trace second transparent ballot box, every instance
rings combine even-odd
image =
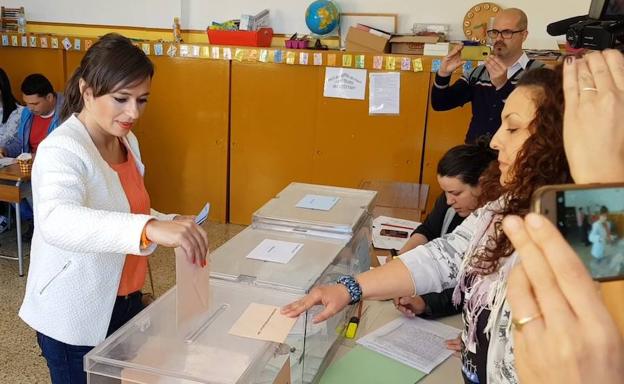
[[[289,292],[300,298],[317,285],[334,283],[339,276],[345,274],[356,274],[369,269],[370,263],[368,248],[358,256],[351,251],[349,240],[314,236],[303,234],[248,227],[210,255],[211,278],[235,282],[239,284],[266,288],[279,292]],[[285,341],[291,348],[290,360],[293,383],[310,382],[322,371],[326,357],[331,355],[333,348],[339,340],[343,326],[351,317],[352,309],[350,305],[339,314],[327,321],[319,324],[312,324],[312,318],[320,311],[320,307],[313,307],[304,318],[304,323],[298,324]],[[268,247],[284,244],[297,251],[286,263],[253,258],[257,250],[266,243]]]

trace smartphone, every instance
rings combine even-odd
[[[624,183],[617,184],[601,184],[579,185],[574,184],[556,185],[542,187],[535,191],[532,198],[532,210],[545,216],[554,223],[585,264],[594,279],[600,281],[624,280]]]
[[[400,238],[408,238],[409,234],[408,232],[396,230],[388,229],[381,229],[380,234],[380,235],[385,236]]]
[[[464,46],[461,51],[461,60],[481,61],[486,59],[491,53],[491,48],[488,46],[480,45],[478,46]]]

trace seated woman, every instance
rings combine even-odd
[[[444,193],[439,196],[431,212],[420,226],[414,232],[411,237],[399,253],[402,254],[408,251],[453,231],[468,216],[477,209],[479,203],[478,199],[481,192],[479,181],[482,174],[496,158],[496,152],[489,148],[489,139],[483,139],[474,144],[465,144],[454,147],[447,152],[438,163],[437,172],[437,180]],[[440,293],[430,293],[422,296],[402,297],[395,300],[395,304],[400,311],[409,316],[417,315],[428,318],[435,318],[459,313],[461,308],[452,304],[452,296],[454,288],[449,288]]]
[[[12,93],[11,86],[8,77],[3,69],[0,67],[0,147],[6,147],[7,145],[17,141],[17,132],[21,114],[23,107],[17,103],[16,99]]]
[[[365,299],[380,300],[442,291],[456,285],[454,303],[463,302],[462,373],[466,383],[517,383],[511,334],[512,314],[505,296],[509,272],[517,262],[517,254],[501,227],[502,219],[508,215],[524,216],[530,211],[531,195],[536,188],[549,184],[566,183],[571,181],[563,145],[563,95],[561,71],[543,68],[529,71],[524,75],[506,101],[501,117],[503,122],[492,140],[491,147],[498,151],[499,172],[492,168],[483,176],[481,200],[489,202],[471,215],[451,233],[413,249],[381,267],[363,273],[355,277],[341,275],[336,284],[316,287],[307,296],[281,309],[286,316],[296,316],[317,304],[323,304],[326,308],[313,319],[319,322],[331,317],[347,305]]]

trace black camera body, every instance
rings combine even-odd
[[[623,42],[624,34],[624,20],[604,20],[606,21],[588,19],[577,23],[570,26],[566,34],[566,39],[570,46],[574,48],[585,48],[595,50],[601,50],[615,47]]]
[[[595,50],[601,50],[611,48],[620,48],[624,43],[624,0],[592,0],[588,15],[574,17],[549,24],[546,31],[553,36],[566,35],[566,39],[570,46],[574,48],[585,48]]]

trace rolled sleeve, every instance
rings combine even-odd
[[[440,292],[456,285],[463,258],[472,241],[479,240],[473,238],[478,220],[478,214],[472,214],[451,233],[422,245],[402,254],[399,258],[409,270],[412,280],[415,294],[421,295],[432,292]]]

